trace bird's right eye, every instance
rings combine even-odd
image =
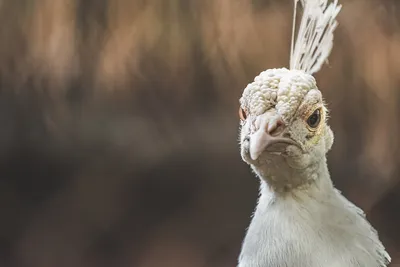
[[[246,112],[241,106],[239,109],[239,116],[242,121],[246,120],[247,116]]]

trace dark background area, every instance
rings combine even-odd
[[[0,7],[0,266],[11,267],[222,267],[235,266],[241,243],[255,206],[258,192],[258,181],[240,158],[238,144],[238,100],[243,89],[262,69],[288,67],[293,4],[290,0],[36,0],[2,0]],[[331,112],[330,122],[336,138],[328,159],[334,183],[347,197],[365,210],[394,260],[400,267],[400,185],[399,181],[400,47],[400,2],[393,0],[340,0],[343,5],[330,62],[315,76]]]

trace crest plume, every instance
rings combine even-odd
[[[327,59],[333,47],[333,33],[337,26],[336,18],[341,8],[337,0],[330,1],[328,0],[294,0],[294,11],[291,48],[290,63],[290,70],[301,70],[310,75],[319,71],[323,64]],[[295,41],[297,5],[299,1],[303,7],[303,13],[296,39]]]

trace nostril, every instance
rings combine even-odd
[[[284,123],[280,120],[276,120],[278,121],[272,122],[270,123],[268,127],[268,133],[272,136],[276,136],[280,134],[283,130],[284,126]]]

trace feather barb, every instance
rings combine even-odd
[[[333,46],[333,33],[338,24],[336,18],[341,9],[341,5],[338,5],[338,0],[328,1],[330,0],[294,0],[294,10],[291,47],[290,64],[290,69],[301,70],[311,75],[319,71],[322,66],[329,56]],[[303,12],[297,37],[295,40],[297,10],[297,6],[299,1],[303,7]]]

